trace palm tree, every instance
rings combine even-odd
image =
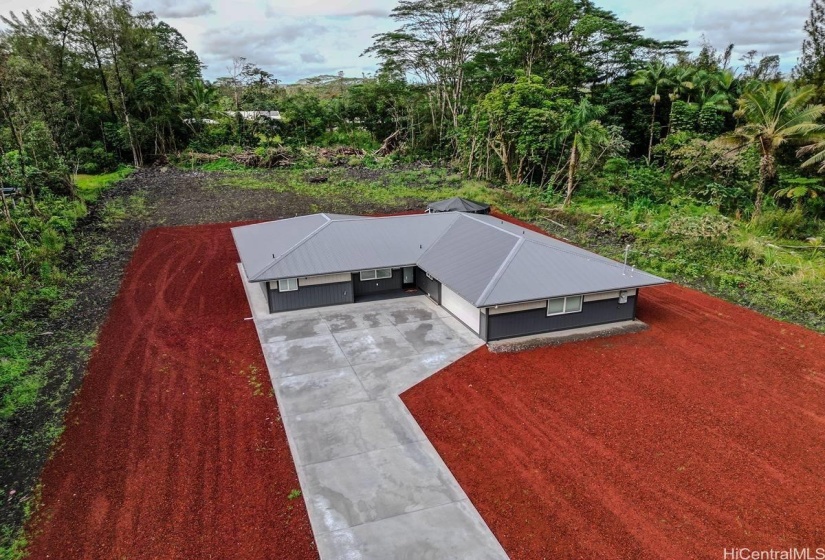
[[[693,78],[696,70],[692,68],[684,66],[676,66],[669,70],[669,76],[670,84],[673,88],[672,92],[669,96],[672,101],[678,100],[687,95],[689,102],[689,96],[694,87]]]
[[[815,199],[825,194],[825,185],[822,185],[822,179],[797,177],[797,178],[787,180],[787,186],[776,189],[773,193],[773,197],[778,200],[784,198],[792,200],[797,210],[801,210],[803,202],[806,198]]]
[[[728,70],[724,70],[717,73],[713,76],[714,91],[719,94],[723,94],[725,99],[731,107],[736,102],[737,96],[737,91],[739,90],[740,84],[738,79],[732,71]]]
[[[652,153],[655,128],[657,104],[661,101],[660,88],[664,88],[671,85],[671,81],[668,75],[668,69],[664,64],[658,61],[647,63],[646,67],[636,72],[631,81],[631,85],[644,86],[653,91],[650,101],[652,108],[649,146],[647,160],[649,164],[652,159]]]
[[[211,119],[218,114],[216,105],[217,103],[218,93],[216,89],[205,83],[200,79],[193,79],[185,110],[188,113],[189,121],[200,124]]]
[[[810,86],[798,89],[788,83],[779,82],[775,83],[765,83],[749,88],[738,101],[739,108],[734,115],[746,122],[725,138],[728,142],[742,146],[754,145],[758,148],[760,155],[759,179],[757,185],[754,215],[760,215],[764,196],[768,187],[775,182],[777,172],[775,155],[778,148],[787,143],[800,143],[814,138],[816,134],[825,131],[816,121],[825,111],[825,106],[808,104],[815,93],[815,88]]]
[[[590,159],[593,153],[594,148],[607,145],[609,141],[609,135],[607,130],[598,119],[606,115],[606,109],[601,106],[594,106],[586,99],[582,99],[563,120],[557,136],[557,142],[570,144],[570,153],[567,165],[567,191],[564,203],[565,208],[570,204],[575,186],[575,180],[580,164]]]
[[[687,102],[690,103],[694,95],[699,96],[708,91],[709,88],[712,87],[713,79],[713,75],[706,70],[702,69],[698,69],[692,74],[687,93]]]
[[[692,78],[695,72],[693,68],[682,66],[675,66],[669,70],[668,76],[672,90],[669,96],[671,103],[671,108],[668,120],[668,133],[672,132],[673,121],[673,117],[675,102],[681,100],[682,96],[689,95],[693,88]]]
[[[801,164],[802,167],[809,167],[814,165],[818,165],[817,171],[821,173],[825,172],[825,137],[817,135],[815,138],[815,142],[806,146],[802,147],[797,151],[797,155],[800,157],[807,155],[811,156]]]

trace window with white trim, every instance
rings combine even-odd
[[[295,291],[298,290],[298,282],[297,278],[290,278],[278,280],[278,291],[281,292]]]
[[[365,281],[392,278],[392,268],[385,268],[383,269],[366,270],[360,272],[360,280]]]
[[[549,299],[547,303],[547,316],[581,312],[582,310],[582,306],[583,296],[578,295],[559,298]]]

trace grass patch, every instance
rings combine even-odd
[[[147,215],[148,211],[146,204],[146,197],[144,193],[140,192],[127,197],[113,199],[106,204],[102,213],[102,226],[106,228],[111,228],[128,219],[139,219]]]
[[[240,374],[246,378],[249,385],[252,390],[253,396],[264,396],[265,394],[263,382],[259,379],[258,368],[253,364],[246,369],[241,371]]]
[[[413,202],[432,201],[455,196],[461,196],[489,203],[499,203],[504,191],[491,188],[483,182],[466,180],[441,168],[428,168],[391,171],[365,170],[361,173],[362,168],[317,168],[306,170],[293,169],[272,171],[244,170],[217,176],[211,185],[216,188],[266,189],[278,192],[290,192],[327,201],[331,206],[354,201],[377,206],[405,206]],[[322,176],[329,178],[326,182],[310,182],[308,178]]]
[[[8,420],[18,410],[32,406],[36,401],[38,393],[45,383],[44,376],[31,372],[31,356],[28,347],[28,339],[21,333],[15,333],[0,337],[0,420]]]
[[[95,175],[79,174],[75,175],[74,180],[80,198],[86,202],[92,202],[96,201],[102,192],[115,183],[129,176],[135,170],[131,167],[127,166],[122,166],[110,173]]]
[[[228,158],[223,157],[211,162],[205,163],[199,167],[200,170],[207,171],[241,171],[247,169],[246,167]]]

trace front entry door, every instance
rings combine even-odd
[[[404,288],[412,287],[415,283],[414,272],[414,267],[404,267],[403,270],[403,278],[402,282]]]

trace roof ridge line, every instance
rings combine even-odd
[[[418,266],[419,262],[423,257],[425,255],[435,247],[438,243],[455,224],[458,220],[458,214],[460,213],[455,213],[456,215],[453,223],[446,227],[442,233],[438,237],[433,240],[428,249],[422,252],[415,261],[415,265]],[[450,213],[442,213],[445,214],[452,214]],[[422,215],[428,215],[427,213]],[[436,215],[434,214],[428,214],[431,215]]]
[[[471,219],[477,222],[486,226],[494,228],[500,231],[504,232],[517,238],[524,238],[524,235],[520,235],[516,233],[509,231],[494,224],[485,221],[472,214],[463,212],[457,212],[461,215]],[[503,224],[504,220],[497,217]]]
[[[518,240],[500,266],[474,304],[477,308],[483,306],[483,301],[487,298],[503,275],[504,271],[515,257],[515,256],[523,245],[526,239],[524,236],[517,236]]]
[[[542,243],[538,240],[532,239],[527,239],[527,241],[546,248],[581,258],[584,258],[589,261],[598,260],[604,264],[615,267],[618,267],[621,263],[609,258],[591,251],[584,250],[593,255],[600,258],[598,259],[594,259],[587,255],[581,254],[575,251],[569,250],[548,244]]]
[[[318,227],[296,243],[289,249],[277,257],[252,277],[257,278],[273,267],[285,257],[294,251],[319,232],[334,221],[325,213],[318,213],[323,216],[327,221]]]

